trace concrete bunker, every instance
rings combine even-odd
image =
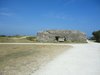
[[[83,42],[81,43],[86,42],[87,42],[87,39],[85,33],[79,31],[71,30],[48,30],[46,31],[38,32],[37,35],[37,40],[40,42]]]

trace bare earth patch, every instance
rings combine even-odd
[[[48,61],[52,60],[52,59],[66,50],[67,50],[72,47],[68,45],[59,45],[61,46],[57,45],[40,45],[24,44],[0,44],[0,75],[29,75],[33,73],[37,70],[42,66],[46,64],[47,62],[48,64]]]

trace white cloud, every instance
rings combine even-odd
[[[12,16],[13,14],[14,13],[4,12],[0,12],[0,15],[3,16]]]
[[[3,8],[0,8],[0,16],[13,16],[15,14],[11,12],[10,11],[8,8],[5,7],[1,7]]]

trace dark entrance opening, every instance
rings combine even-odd
[[[55,36],[56,41],[59,41],[59,36]]]
[[[55,35],[55,40],[58,42],[62,42],[66,41],[66,37],[56,36]]]
[[[64,37],[64,41],[66,41],[66,37]]]

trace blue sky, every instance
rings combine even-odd
[[[53,29],[59,29],[64,30],[62,29],[74,30],[78,30],[86,33],[88,35],[86,36],[91,36],[91,33],[96,30],[100,30],[100,0],[0,0],[0,34],[10,35],[14,35],[18,34],[23,35],[33,35],[37,33],[39,31]]]

